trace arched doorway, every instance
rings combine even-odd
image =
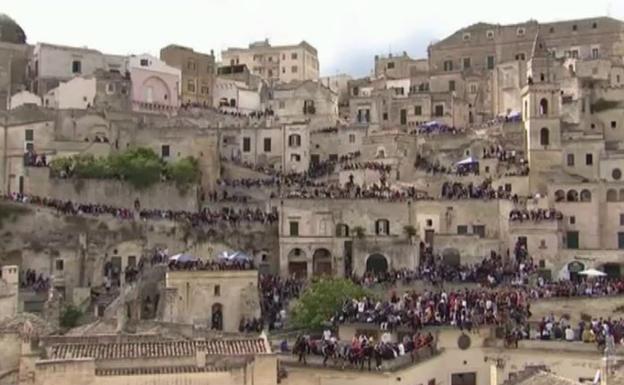
[[[380,254],[375,253],[369,256],[366,262],[366,271],[376,273],[384,273],[388,271],[388,263],[386,257]]]
[[[223,330],[223,308],[222,304],[218,303],[216,303],[212,305],[211,312],[211,329],[214,330]]]
[[[329,250],[322,248],[314,251],[313,256],[313,274],[316,276],[326,275],[328,276],[332,274],[332,263],[331,254]]]
[[[304,279],[307,278],[307,267],[306,254],[302,249],[298,248],[293,248],[288,254],[288,269],[289,275]]]
[[[582,263],[577,261],[573,261],[567,265],[567,267],[569,275],[571,281],[575,281],[579,280],[580,277],[578,273],[584,270],[585,270],[585,265]]]

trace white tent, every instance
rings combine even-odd
[[[577,274],[582,275],[589,277],[603,277],[607,275],[607,274],[601,271],[591,268],[582,271]]]
[[[241,251],[237,251],[231,252],[224,251],[219,254],[218,258],[221,260],[230,261],[252,261],[253,258],[247,254]]]
[[[194,256],[187,254],[180,253],[172,256],[168,259],[171,261],[180,262],[193,262],[198,260],[198,258]]]
[[[468,157],[456,163],[456,165],[466,165],[476,163],[479,161],[471,156]]]

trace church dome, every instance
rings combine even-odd
[[[26,44],[26,36],[23,30],[12,18],[5,14],[0,13],[0,42],[16,44]]]

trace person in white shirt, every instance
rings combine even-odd
[[[574,341],[575,337],[575,334],[573,330],[569,325],[565,330],[565,340],[568,341]]]

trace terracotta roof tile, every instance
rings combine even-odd
[[[262,354],[270,353],[270,349],[263,338],[256,339],[224,340],[192,340],[131,342],[113,343],[59,343],[50,345],[47,349],[48,358],[53,359],[92,358],[97,360],[135,358],[153,358],[194,356],[197,351],[204,352],[208,355],[222,355],[226,356]]]

